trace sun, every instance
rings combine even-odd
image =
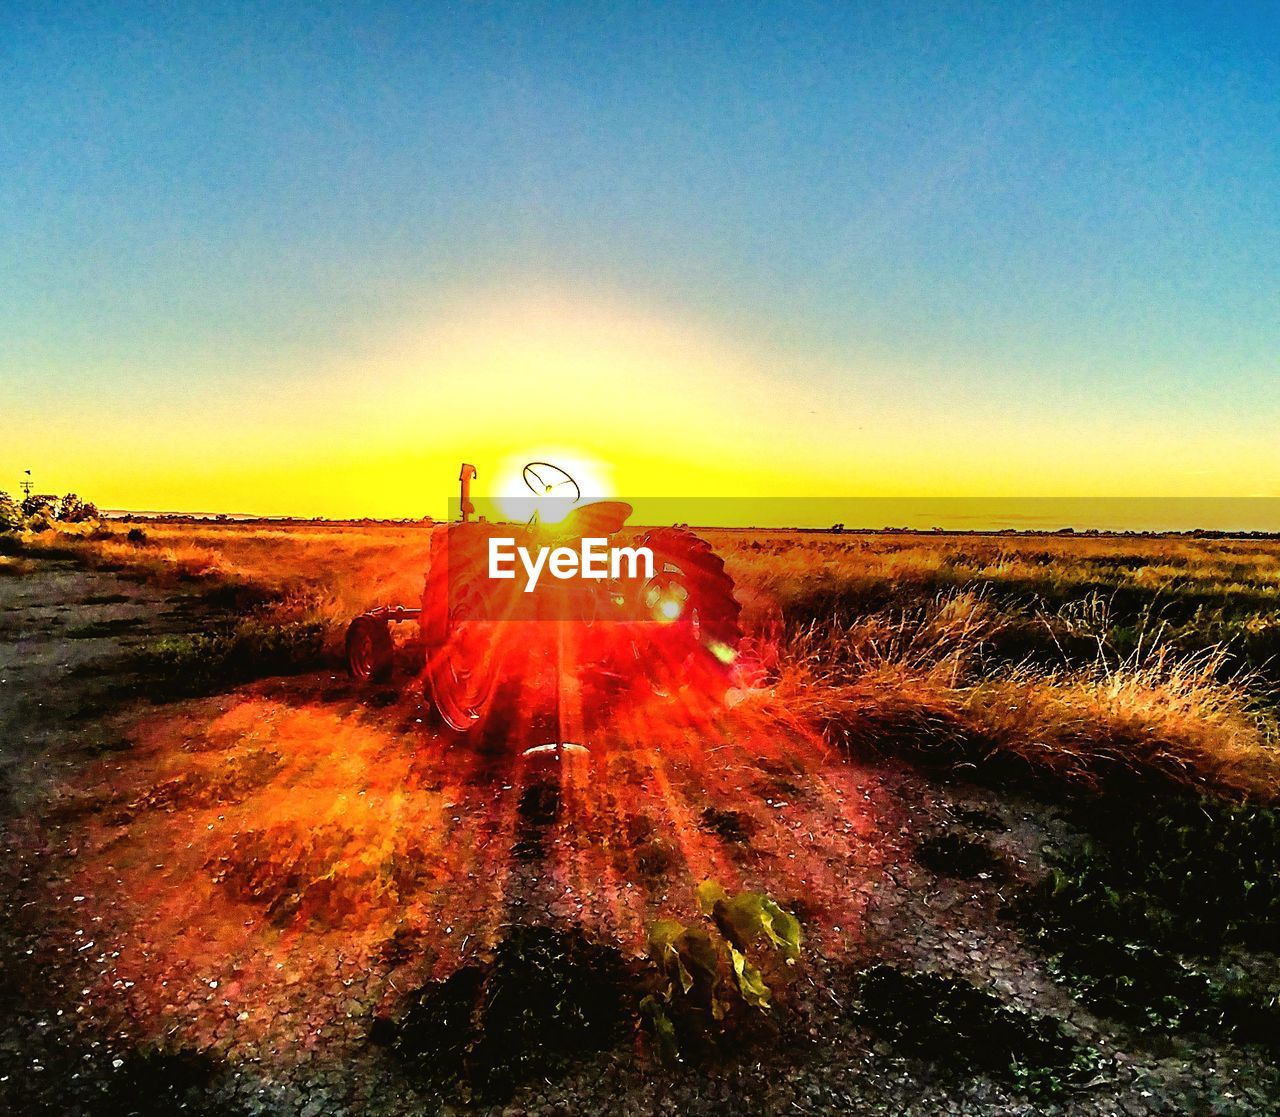
[[[573,507],[609,498],[614,495],[609,468],[581,450],[558,446],[528,447],[504,458],[493,472],[492,486],[477,486],[485,491],[480,500],[491,503],[496,519],[526,523],[534,514],[541,523],[559,523]],[[545,478],[536,473],[527,481],[525,470],[530,463],[548,463],[564,474],[547,472]],[[561,482],[565,474],[577,485],[577,493]]]

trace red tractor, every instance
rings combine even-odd
[[[354,618],[347,631],[346,646],[349,673],[359,682],[389,679],[395,654],[390,624],[417,620],[424,652],[423,691],[443,721],[455,731],[469,733],[483,728],[505,683],[550,673],[560,695],[566,681],[578,692],[636,693],[667,700],[691,692],[720,699],[731,681],[741,638],[733,581],[709,544],[685,528],[665,527],[640,531],[624,528],[633,507],[620,501],[582,502],[579,485],[567,472],[548,463],[534,462],[524,467],[523,477],[535,500],[551,499],[566,512],[553,523],[535,512],[526,524],[496,523],[476,518],[469,491],[475,467],[462,466],[460,519],[432,527],[428,567],[420,607],[378,606]],[[643,566],[586,577],[545,578],[533,585],[493,578],[493,541],[532,550],[609,545],[619,551],[652,556]]]

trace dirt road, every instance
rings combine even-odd
[[[1239,1048],[1178,1040],[1159,1049],[1080,1006],[1001,914],[1014,891],[1045,874],[1041,847],[1064,836],[1056,810],[1023,796],[934,780],[900,763],[854,761],[768,707],[632,709],[601,728],[587,754],[550,767],[510,749],[474,747],[435,730],[412,678],[363,692],[331,670],[258,682],[205,697],[151,704],[131,666],[129,650],[165,634],[200,630],[216,618],[206,602],[61,564],[44,564],[0,582],[0,728],[8,802],[0,892],[0,1107],[21,1114],[410,1114],[478,1109],[495,1117],[576,1113],[807,1114],[1251,1113],[1276,1095],[1276,1075]],[[672,1072],[657,1065],[633,1023],[646,984],[645,929],[664,917],[703,927],[694,889],[704,879],[768,894],[802,919],[805,956],[771,1013],[752,1016],[730,1042]]]
[[[111,715],[137,694],[139,682],[128,653],[152,639],[197,630],[217,614],[194,592],[164,591],[117,574],[85,569],[72,562],[24,560],[19,572],[0,576],[0,811],[6,816],[31,806],[59,780],[79,770],[88,757],[123,745]]]

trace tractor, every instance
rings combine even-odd
[[[528,523],[496,523],[477,516],[469,494],[476,467],[463,464],[458,519],[433,526],[420,606],[380,605],[354,618],[347,629],[346,648],[348,672],[358,682],[383,682],[392,675],[395,645],[390,625],[417,621],[423,653],[423,694],[446,727],[463,735],[483,732],[506,682],[533,677],[539,669],[553,676],[558,697],[568,684],[575,692],[670,701],[695,693],[703,699],[721,700],[732,680],[742,635],[733,581],[711,545],[684,527],[625,528],[633,507],[617,500],[583,501],[580,486],[568,472],[550,463],[533,461],[523,468],[523,480],[533,497]],[[544,579],[533,588],[493,578],[492,539],[533,549],[609,542],[649,552],[653,560],[644,568],[594,578]],[[552,520],[537,511],[541,500],[551,500],[564,513]]]

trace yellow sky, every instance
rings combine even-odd
[[[13,411],[0,418],[5,478],[33,467],[40,489],[79,492],[107,507],[337,516],[441,515],[463,459],[478,466],[477,492],[508,485],[518,460],[555,455],[590,460],[614,493],[625,495],[774,496],[1278,495],[1280,480],[1269,434],[1238,415],[1227,432],[1197,417],[1113,416],[1084,398],[1065,398],[1048,407],[964,394],[935,369],[928,376],[871,362],[825,366],[759,345],[750,348],[667,311],[571,297],[506,291],[424,311],[419,319],[318,361],[308,357],[282,367],[239,371],[213,400],[202,390],[194,407],[172,385],[149,400],[83,397],[40,422]]]

